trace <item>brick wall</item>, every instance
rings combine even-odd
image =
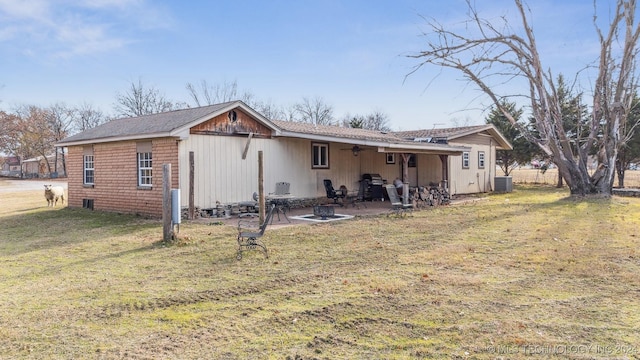
[[[177,140],[169,138],[152,140],[152,161],[153,176],[151,189],[137,187],[137,166],[136,141],[129,141],[95,144],[93,148],[95,175],[94,186],[83,186],[83,146],[69,146],[68,161],[68,206],[73,207],[83,207],[83,199],[93,199],[93,205],[95,210],[129,213],[158,218],[162,217],[162,195],[163,165],[170,163],[172,168],[172,188],[178,188],[179,178]]]

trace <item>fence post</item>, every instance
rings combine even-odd
[[[195,217],[195,211],[194,188],[194,179],[195,173],[194,156],[194,152],[190,150],[189,155],[189,205],[188,214],[189,220],[193,220]]]
[[[265,204],[264,183],[263,156],[263,151],[258,151],[258,181],[259,203],[259,221],[261,225],[264,222],[266,209]]]

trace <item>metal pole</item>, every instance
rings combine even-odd
[[[162,213],[163,223],[163,241],[167,242],[172,240],[172,228],[171,197],[171,164],[163,164],[163,199],[162,203],[163,209]]]

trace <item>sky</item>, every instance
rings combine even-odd
[[[377,111],[387,114],[392,131],[484,124],[490,102],[456,72],[428,65],[410,74],[419,61],[408,56],[424,49],[425,40],[422,34],[428,30],[426,19],[433,19],[453,29],[460,27],[468,9],[464,0],[190,0],[0,0],[0,110],[11,111],[21,104],[48,106],[59,102],[73,107],[88,103],[111,115],[118,93],[125,93],[131,83],[141,81],[144,85],[156,88],[171,101],[190,102],[185,84],[205,81],[210,84],[237,83],[239,92],[250,92],[259,100],[285,107],[301,102],[303,98],[319,98],[332,107],[335,119],[341,119],[347,114],[367,114]],[[538,43],[544,66],[570,77],[595,60],[599,49],[593,22],[594,7],[592,0],[529,0],[530,18]],[[512,0],[471,0],[483,18],[496,19],[503,15],[512,18],[517,14]],[[615,0],[598,0],[604,19]],[[588,88],[590,77],[583,73],[582,85]]]

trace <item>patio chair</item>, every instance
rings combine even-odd
[[[404,215],[408,210],[411,211],[413,210],[413,203],[404,204],[399,196],[395,187],[393,184],[384,185],[387,191],[388,196],[391,203],[392,207],[391,211],[400,216]]]
[[[365,203],[364,202],[364,198],[367,185],[366,181],[361,181],[359,187],[357,194],[351,195],[347,195],[346,199],[353,207],[357,207],[359,209],[361,203],[365,208],[367,207]]]
[[[346,192],[342,190],[335,190],[330,179],[325,179],[323,180],[327,198],[332,199],[334,200],[334,204],[336,204],[340,206],[344,206],[343,201],[344,203],[344,199],[346,196]],[[342,200],[340,201],[342,202],[338,202],[338,199]]]
[[[278,221],[280,221],[280,213],[282,213],[287,221],[290,222],[288,218],[286,213],[290,208],[290,199],[286,196],[290,195],[290,182],[277,182],[276,185],[275,192],[270,194],[270,203],[276,205],[275,211],[278,217]],[[273,218],[270,220],[273,221]]]
[[[273,195],[286,195],[290,194],[290,183],[288,182],[277,182],[275,192],[274,191]]]
[[[267,227],[270,222],[275,206],[273,203],[269,208],[263,223],[256,228],[256,222],[251,222],[244,220],[240,220],[238,223],[238,234],[237,238],[238,248],[236,259],[241,260],[242,258],[242,252],[245,251],[258,249],[264,252],[266,258],[268,258],[268,251],[266,245],[260,239],[264,234]]]

